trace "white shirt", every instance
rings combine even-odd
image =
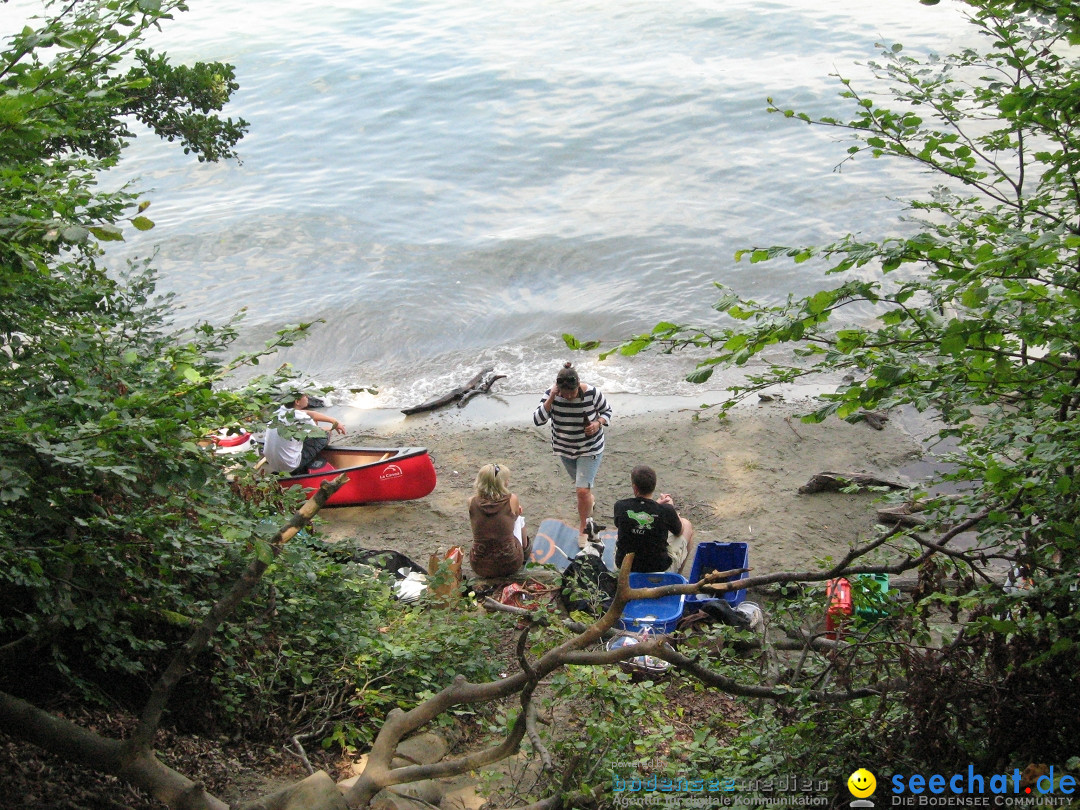
[[[268,462],[268,467],[271,472],[291,472],[300,462],[304,442],[300,439],[288,439],[280,437],[276,428],[270,426],[265,433],[263,453]],[[307,422],[314,426],[314,420],[304,411],[281,406],[277,412],[273,423],[298,423]]]

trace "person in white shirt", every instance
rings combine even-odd
[[[328,445],[328,434],[318,427],[319,422],[330,424],[329,432],[346,433],[343,423],[333,417],[308,409],[309,397],[305,392],[290,393],[291,405],[283,404],[276,413],[265,434],[263,453],[267,460],[269,471],[299,475],[306,474],[318,453]],[[278,427],[295,427],[308,434],[302,438],[287,438],[279,434]]]

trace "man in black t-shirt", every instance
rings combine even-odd
[[[653,498],[657,479],[655,471],[651,467],[640,465],[632,469],[631,478],[634,497],[617,501],[614,507],[615,524],[618,531],[615,561],[618,567],[627,553],[635,553],[632,570],[638,572],[678,571],[685,559],[693,531],[690,521],[679,516],[669,495],[663,492],[657,500]]]

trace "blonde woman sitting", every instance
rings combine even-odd
[[[469,499],[469,514],[474,540],[469,556],[470,565],[477,576],[485,578],[508,577],[517,572],[530,557],[531,543],[526,532],[522,507],[517,496],[509,491],[509,469],[497,464],[489,464],[480,468],[474,483],[475,494]]]

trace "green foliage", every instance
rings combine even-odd
[[[358,718],[351,727],[339,727],[334,737],[356,748],[369,743],[387,711],[395,707],[412,708],[417,702],[449,686],[458,674],[473,682],[495,680],[508,664],[491,655],[477,655],[477,650],[493,650],[513,625],[506,617],[488,614],[477,609],[465,610],[461,604],[443,605],[425,601],[403,608],[389,604],[383,614],[386,623],[360,640],[359,648],[343,671],[356,688],[350,704]],[[439,722],[448,723],[452,718],[443,716]],[[470,714],[473,709],[455,712]]]
[[[38,27],[27,26],[12,38],[0,64],[0,83],[6,92],[0,97],[0,148],[9,160],[22,164],[45,157],[71,160],[80,156],[112,164],[133,136],[128,120],[137,120],[168,140],[180,139],[186,152],[194,152],[201,161],[235,157],[234,147],[246,128],[246,122],[220,119],[208,113],[220,110],[237,87],[231,65],[203,62],[190,67],[175,67],[149,50],[132,50],[148,28],[187,8],[182,0],[120,0],[72,4],[61,8],[57,15],[44,17]],[[122,70],[133,55],[136,65]]]
[[[144,214],[146,201],[133,212],[135,196],[127,190],[107,194],[96,188],[96,173],[115,164],[124,146],[134,137],[130,125],[137,120],[168,140],[180,140],[186,152],[193,152],[201,161],[235,157],[234,147],[246,128],[246,122],[216,117],[237,86],[231,66],[213,63],[174,67],[163,56],[135,48],[145,32],[187,6],[177,0],[102,0],[62,6],[56,15],[42,18],[36,27],[29,25],[13,36],[0,56],[0,149],[0,260],[5,270],[0,285],[1,300],[34,304],[40,307],[74,306],[77,313],[97,305],[91,293],[101,282],[103,294],[110,286],[91,260],[97,253],[96,241],[123,240],[122,222],[127,221],[140,231],[154,226]],[[25,332],[18,307],[4,307],[0,328],[4,334]]]
[[[20,331],[8,333],[9,362],[0,369],[0,477],[4,482],[4,518],[0,534],[0,578],[9,597],[0,613],[0,631],[5,639],[33,638],[37,644],[51,645],[59,662],[76,652],[99,668],[141,672],[147,666],[146,653],[162,648],[160,616],[202,614],[201,606],[269,531],[263,522],[266,507],[236,494],[255,485],[240,471],[233,485],[225,478],[225,461],[197,441],[220,426],[251,421],[260,405],[255,391],[231,392],[215,386],[235,365],[215,360],[236,334],[232,324],[218,330],[202,325],[184,340],[161,330],[166,304],[151,300],[153,277],[141,272],[112,283],[101,282],[92,295],[70,284],[76,273],[52,283],[49,298],[77,301],[69,310],[28,306],[6,310],[20,316]],[[99,309],[89,300],[99,295]],[[281,499],[270,492],[275,507]]]
[[[233,147],[246,131],[247,123],[243,120],[221,119],[206,114],[220,109],[239,85],[234,81],[233,66],[220,63],[198,63],[191,67],[170,65],[164,55],[155,55],[149,50],[137,50],[136,56],[139,66],[129,71],[126,78],[128,88],[122,109],[168,141],[180,140],[185,153],[194,153],[200,162],[237,157]]]
[[[873,765],[879,786],[894,772],[918,772],[920,765],[884,744],[905,725],[899,706],[868,699],[840,705],[800,705],[796,707],[768,707],[748,718],[724,752],[718,767],[750,795],[775,795],[778,777],[794,776],[800,780],[809,780],[815,793],[820,793],[819,785],[826,786],[838,802],[851,800],[844,781],[847,775],[861,767]],[[762,785],[773,786],[763,791]]]
[[[223,728],[250,738],[294,735],[351,750],[368,746],[391,708],[411,708],[426,696],[447,686],[459,674],[477,682],[496,678],[500,663],[491,656],[476,656],[476,649],[492,649],[509,622],[507,618],[453,607],[444,609],[426,602],[408,605],[395,600],[392,577],[345,560],[342,554],[317,541],[290,543],[263,578],[258,596],[249,603],[237,622],[225,627],[213,646],[214,665],[208,667],[211,697],[223,713],[217,721]]]
[[[610,774],[630,775],[627,764],[652,759],[656,753],[654,731],[662,727],[659,710],[664,701],[662,686],[650,681],[634,682],[632,676],[615,668],[579,667],[559,671],[550,678],[552,711],[558,706],[564,712],[568,707],[573,715],[570,729],[561,729],[557,732],[552,751],[564,761],[585,757],[589,768],[580,774],[582,781],[577,788],[587,790],[597,781],[607,782]]]
[[[98,264],[98,242],[123,238],[123,222],[143,231],[153,226],[132,192],[103,193],[96,187],[96,173],[113,164],[130,137],[127,121],[148,115],[206,160],[229,155],[243,128],[210,114],[226,103],[235,86],[227,65],[177,69],[134,48],[147,28],[169,18],[183,3],[111,0],[63,5],[57,15],[15,35],[0,56],[0,266],[0,590],[0,648],[6,656],[37,650],[4,676],[3,688],[24,690],[26,669],[55,673],[91,691],[99,684],[131,686],[152,674],[164,649],[185,635],[252,550],[265,548],[267,509],[278,512],[284,501],[272,488],[252,499],[263,488],[240,473],[230,484],[223,460],[198,441],[219,427],[251,422],[265,405],[271,381],[256,381],[245,392],[227,390],[222,384],[238,367],[258,362],[258,354],[223,360],[236,334],[236,321],[218,327],[199,324],[184,333],[170,331],[170,300],[155,295],[153,271],[141,264],[114,275]],[[294,341],[297,331],[282,331],[264,353]]]
[[[600,346],[600,341],[591,341],[583,342],[579,340],[574,336],[569,334],[562,334],[564,342],[571,350],[585,350],[587,351],[594,350]]]

